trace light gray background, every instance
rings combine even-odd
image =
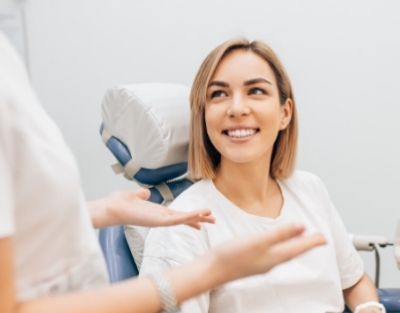
[[[60,1],[48,0],[1,0],[0,10],[24,7],[26,19],[31,81],[46,110],[56,121],[77,158],[81,170],[83,186],[88,199],[101,197],[118,188],[131,188],[133,184],[114,174],[108,165],[115,161],[100,140],[98,129],[101,122],[100,105],[106,89],[117,84],[152,82],[175,82],[190,85],[201,62],[210,50],[223,41],[239,35],[264,40],[272,46],[284,62],[294,85],[300,120],[300,134],[298,168],[315,173],[323,179],[350,233],[373,234],[393,237],[397,217],[400,212],[400,125],[399,121],[400,109],[400,1],[323,1],[207,0],[199,1],[177,0],[115,0],[111,1],[79,0]],[[381,285],[385,287],[400,287],[400,272],[396,269],[391,246],[382,251],[382,272]],[[373,274],[373,253],[362,253],[368,273]]]

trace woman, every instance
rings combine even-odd
[[[29,80],[21,62],[4,36],[0,32],[0,313],[52,312],[97,313],[120,312],[158,312],[163,308],[170,311],[183,301],[230,280],[267,271],[274,266],[324,242],[323,236],[312,236],[290,239],[301,234],[305,227],[293,225],[281,228],[272,234],[264,233],[236,243],[225,245],[188,265],[162,273],[156,273],[150,278],[133,279],[111,287],[105,287],[107,280],[106,268],[92,225],[96,228],[125,223],[149,226],[167,226],[183,223],[198,229],[201,222],[213,223],[214,219],[207,208],[189,213],[176,212],[145,201],[149,195],[148,190],[114,192],[109,197],[86,204],[82,193],[76,164],[57,127],[40,106],[30,85]],[[217,271],[218,275],[208,275],[201,284],[195,283],[211,271]],[[233,258],[238,260],[226,266],[226,261]],[[248,259],[239,260],[238,256],[245,253]]]
[[[269,231],[280,225],[290,222],[300,222],[306,224],[309,233],[322,232],[327,239],[328,245],[313,250],[265,275],[241,280],[213,290],[184,305],[182,310],[187,313],[214,312],[223,313],[258,312],[342,312],[345,303],[355,312],[382,312],[374,285],[364,272],[362,261],[349,241],[345,228],[322,183],[316,176],[305,172],[294,172],[297,141],[297,117],[294,96],[289,78],[277,56],[266,44],[256,41],[251,43],[244,38],[226,42],[214,49],[205,59],[198,72],[193,84],[191,94],[191,128],[189,154],[189,170],[196,183],[178,197],[170,207],[174,209],[188,212],[203,207],[210,208],[218,223],[214,225],[207,225],[199,232],[189,232],[182,227],[152,230],[146,241],[141,273],[145,275],[156,268],[166,268],[186,263],[224,241],[250,233]]]

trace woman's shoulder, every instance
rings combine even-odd
[[[296,189],[314,191],[320,191],[322,187],[323,189],[323,184],[320,178],[316,175],[307,171],[297,170],[290,177],[286,179],[282,180],[282,183],[292,189]]]
[[[306,171],[300,170],[296,170],[289,178],[289,180],[307,182],[311,183],[311,182],[315,183],[320,181],[320,179],[316,174]]]
[[[330,202],[330,197],[328,192],[326,188],[320,178],[316,175],[312,173],[304,171],[295,171],[292,176],[285,180],[282,180],[281,183],[287,195],[291,195],[297,200],[307,204],[311,208],[310,203],[317,203],[320,208],[324,207],[328,209]]]
[[[208,202],[208,200],[213,193],[213,191],[215,188],[211,180],[205,179],[198,181],[182,192],[168,207],[180,211],[192,211],[197,209],[204,208]]]

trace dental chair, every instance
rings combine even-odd
[[[156,83],[158,84],[143,84],[113,87],[108,90],[103,100],[102,109],[103,123],[100,128],[102,140],[119,162],[112,166],[114,172],[134,181],[141,186],[149,189],[151,193],[149,201],[160,204],[167,205],[184,190],[193,183],[185,178],[187,171],[187,156],[189,135],[189,124],[190,114],[188,100],[190,91],[188,87],[176,84]],[[129,226],[115,226],[99,230],[100,243],[105,257],[111,283],[115,283],[138,275],[142,257],[144,241],[149,229],[145,227]]]
[[[176,84],[153,83],[143,84],[118,86],[108,89],[102,104],[103,123],[100,129],[102,140],[118,161],[112,168],[116,174],[122,174],[126,178],[134,181],[143,187],[149,188],[151,193],[149,201],[160,204],[167,205],[183,191],[193,183],[186,178],[187,170],[187,157],[190,113],[188,100],[190,91],[188,87]],[[138,275],[142,258],[144,241],[149,229],[145,227],[127,226],[114,226],[99,230],[99,238],[108,269],[110,283],[116,283]],[[388,313],[400,313],[400,289],[378,289],[380,301],[385,307]],[[377,246],[385,246],[389,243],[384,237],[353,236],[351,239],[357,249],[378,252]],[[379,262],[376,269],[379,271]],[[376,280],[379,281],[379,272]]]

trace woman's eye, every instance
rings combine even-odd
[[[266,93],[263,89],[257,88],[252,88],[251,90],[250,88],[249,94],[252,95],[259,95],[266,94]]]
[[[226,93],[225,92],[221,90],[218,90],[211,93],[211,98],[222,97],[226,96]]]

